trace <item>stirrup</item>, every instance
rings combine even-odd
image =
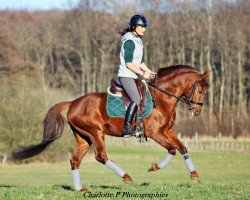
[[[135,135],[136,138],[139,138],[139,142],[142,143],[146,142],[147,141],[147,137],[145,135],[144,125],[142,120],[138,120],[138,122],[136,122]]]
[[[128,138],[134,136],[135,136],[135,131],[133,131],[131,127],[127,128],[128,127],[124,127],[123,132],[122,130],[123,136],[124,138]]]

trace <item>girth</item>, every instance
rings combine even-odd
[[[110,90],[109,88],[110,93],[114,94],[115,95],[121,95],[123,99],[125,105],[126,111],[131,101],[127,94],[126,93],[123,89],[123,88],[120,82],[119,82],[114,79],[111,80]],[[143,81],[139,80],[135,80],[136,85],[140,96],[141,102],[137,112],[137,114],[141,114],[147,102],[146,93],[146,85]]]

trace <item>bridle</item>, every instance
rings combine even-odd
[[[191,110],[195,108],[193,105],[193,104],[198,105],[202,107],[204,103],[202,102],[197,102],[193,100],[196,89],[199,81],[200,81],[201,76],[200,74],[198,78],[195,82],[190,89],[187,90],[187,93],[191,88],[192,90],[190,97],[188,98],[184,97],[185,93],[182,94],[182,96],[177,96],[173,94],[168,92],[157,86],[156,82],[157,80],[157,76],[155,77],[154,82],[155,83],[149,82],[148,83],[149,85],[153,87],[154,87],[154,94],[152,98],[152,100],[155,108],[157,106],[156,95],[156,90],[157,90],[161,92],[170,96],[174,97],[184,103],[188,105],[189,110]]]

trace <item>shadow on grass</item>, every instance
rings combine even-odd
[[[95,189],[114,189],[118,190],[121,188],[117,186],[105,185],[90,185],[90,188]],[[61,188],[68,191],[75,191],[71,186],[67,185],[53,185],[53,188]],[[145,183],[140,184],[140,186],[148,187],[150,184],[151,183],[147,183],[143,182]],[[3,187],[15,187],[13,186],[1,186],[0,184],[0,188]]]
[[[120,188],[116,186],[102,185],[90,185],[89,187],[92,189],[120,189]],[[53,188],[56,189],[63,189],[67,191],[75,191],[71,186],[67,185],[53,185]]]
[[[103,185],[90,185],[91,188],[98,189],[119,189],[121,188],[117,186]]]
[[[90,185],[91,188],[96,189],[120,189],[120,187],[118,186],[104,185]],[[147,187],[151,184],[149,183],[147,183],[145,182],[139,185],[140,186]],[[137,185],[135,184],[131,184],[135,186]]]
[[[0,188],[14,188],[16,186],[6,185],[0,185]]]
[[[148,187],[150,184],[151,183],[143,182],[140,186]]]
[[[75,191],[71,186],[65,185],[54,185],[53,188],[61,188],[68,191]]]

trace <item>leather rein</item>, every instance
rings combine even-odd
[[[153,101],[154,107],[158,106],[157,105],[156,96],[156,90],[160,91],[161,92],[170,96],[174,97],[180,101],[188,105],[189,109],[193,109],[192,104],[197,104],[195,105],[203,106],[203,102],[199,102],[193,101],[195,91],[199,81],[200,81],[201,74],[196,81],[192,86],[192,92],[189,98],[188,99],[184,96],[177,96],[169,92],[164,90],[156,85],[157,76],[154,80],[154,83],[150,82],[148,82],[149,85],[153,87],[154,87],[154,93],[152,101]]]

